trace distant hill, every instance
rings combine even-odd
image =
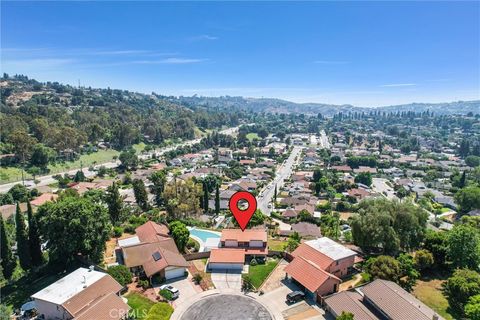
[[[326,116],[331,116],[336,113],[361,112],[379,111],[392,112],[399,112],[410,111],[421,112],[429,110],[437,114],[466,114],[470,112],[474,114],[480,114],[480,100],[470,101],[462,101],[443,103],[415,103],[400,105],[386,106],[375,108],[357,107],[349,104],[343,105],[339,105],[315,103],[296,103],[280,99],[266,98],[251,98],[224,96],[222,97],[198,97],[200,96],[184,97],[182,96],[177,98],[171,97],[169,99],[185,105],[200,105],[209,108],[238,108],[244,110],[258,112],[293,113],[316,114],[320,113]]]

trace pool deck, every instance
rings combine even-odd
[[[194,239],[196,241],[200,244],[199,252],[204,252],[205,248],[205,242],[200,238],[194,235],[190,234],[190,238]],[[203,231],[212,233],[221,236],[221,232],[214,231],[206,229],[202,229],[198,228],[199,229],[192,227],[188,227],[188,230],[191,231],[192,229],[201,230]]]

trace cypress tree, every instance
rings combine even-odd
[[[208,188],[206,182],[203,183],[204,195],[204,200],[203,198],[204,206],[204,211],[207,212],[208,212],[209,206],[209,202],[208,204],[209,198]]]
[[[43,257],[41,249],[41,242],[38,229],[38,225],[36,217],[33,215],[33,211],[29,200],[27,203],[28,226],[29,246],[30,247],[31,261],[33,266],[40,266],[43,262]]]
[[[15,217],[16,231],[17,251],[20,263],[22,269],[27,270],[31,267],[31,259],[29,243],[27,230],[26,228],[24,216],[20,209],[19,203],[17,202],[16,212]]]
[[[119,192],[118,186],[117,185],[115,181],[111,186],[107,188],[107,191],[105,197],[105,202],[107,203],[110,219],[113,225],[117,225],[118,222],[120,218],[120,214],[123,207],[123,202]]]
[[[12,275],[16,265],[15,257],[13,255],[10,244],[7,237],[5,223],[2,216],[0,214],[0,254],[2,271],[5,279],[10,279]]]
[[[216,187],[215,200],[215,213],[218,215],[220,212],[220,202],[219,187],[217,183]]]

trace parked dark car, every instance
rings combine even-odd
[[[300,291],[294,291],[288,294],[287,293],[286,299],[288,303],[294,303],[304,299],[305,297],[305,293]]]

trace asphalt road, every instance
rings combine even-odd
[[[25,180],[25,185],[29,188],[37,187],[41,186],[45,186],[56,182],[56,180],[52,177],[57,174],[63,175],[66,173],[70,175],[74,175],[79,169],[71,170],[51,175],[42,176],[38,177],[39,183],[35,185],[33,180]],[[183,146],[192,145],[200,142],[201,138],[184,142],[178,144],[139,155],[139,159],[146,159],[151,158],[154,152],[158,157],[169,151],[173,150],[178,147]],[[14,182],[0,185],[0,193],[5,193],[12,187],[17,184],[22,183],[21,181],[16,181],[18,182]],[[118,161],[111,161],[105,163],[99,164],[94,167],[96,169],[104,165],[107,168],[113,168],[117,167],[121,163]],[[233,127],[220,131],[220,133],[228,135],[232,135],[238,132],[238,127]],[[91,177],[95,176],[96,172],[95,171],[91,171],[87,168],[84,168],[83,171],[86,177]]]
[[[268,208],[268,204],[272,201],[274,195],[275,185],[277,185],[277,191],[279,191],[283,185],[285,180],[292,174],[292,170],[297,158],[300,154],[303,148],[304,147],[299,146],[295,146],[292,151],[289,157],[277,170],[275,177],[263,190],[259,196],[257,196],[257,208],[261,210],[265,215],[269,216],[273,208]]]

